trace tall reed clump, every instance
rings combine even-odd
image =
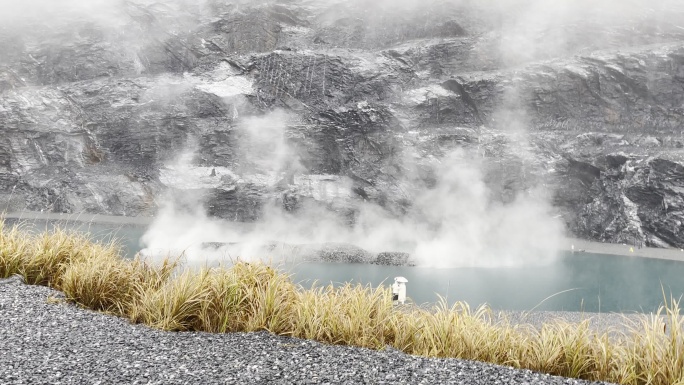
[[[267,330],[277,334],[287,334],[291,327],[293,307],[295,303],[296,287],[287,276],[266,265],[258,264],[239,263],[228,269],[203,269],[199,271],[185,271],[157,288],[149,289],[141,287],[139,291],[139,304],[134,311],[131,319],[167,330],[200,330],[214,332],[245,331]]]
[[[465,303],[459,302],[450,307],[443,298],[438,304],[432,308],[414,310],[395,327],[399,330],[408,330],[397,337],[404,346],[410,346],[409,351],[414,354],[439,357],[454,357],[505,364],[509,364],[511,352],[519,350],[516,345],[522,335],[508,325],[494,320],[491,310],[485,306],[481,306],[473,310]]]
[[[619,362],[616,369],[617,375],[612,377],[611,381],[634,384],[663,384],[684,385],[684,326],[684,318],[681,314],[679,303],[674,298],[670,298],[668,305],[660,307],[656,313],[642,318],[640,322],[630,326],[626,343],[618,347],[619,351],[617,355]]]
[[[353,345],[371,348],[381,348],[394,342],[394,331],[390,326],[394,314],[391,295],[387,289],[380,287],[374,289],[368,286],[346,284],[341,287],[334,287],[330,285],[309,290],[298,290],[295,298],[291,335],[302,338],[311,339],[333,344],[340,344]]]
[[[59,228],[52,231],[43,233],[33,237],[34,248],[25,258],[19,273],[24,276],[28,284],[44,285],[59,288],[59,284],[64,271],[69,265],[87,257],[93,245],[87,237],[81,234],[64,230]]]
[[[0,278],[6,278],[20,273],[20,269],[24,266],[26,258],[34,247],[31,237],[21,230],[19,226],[13,226],[8,229],[0,216]]]
[[[684,385],[684,321],[677,301],[673,299],[657,313],[629,326],[628,331],[608,330],[600,333],[591,329],[588,321],[572,324],[559,321],[550,322],[539,328],[514,324],[483,306],[473,309],[463,302],[449,306],[445,300],[430,308],[410,306],[394,306],[388,288],[346,284],[338,287],[331,285],[306,289],[293,283],[288,275],[261,263],[237,263],[228,268],[183,270],[177,262],[168,260],[155,264],[137,259],[121,259],[116,244],[99,244],[82,235],[59,230],[34,236],[15,226],[7,229],[0,220],[0,278],[21,273],[29,283],[48,285],[64,291],[68,299],[85,307],[114,314],[164,330],[222,332],[267,330],[276,334],[312,339],[328,343],[380,348],[390,345],[407,353],[435,357],[453,357],[513,366],[562,376],[635,385]]]
[[[72,264],[94,255],[110,254],[115,255],[119,254],[118,246],[113,243],[106,245],[95,243],[86,235],[73,231],[68,231],[58,228],[51,231],[38,234],[33,234],[25,230],[19,225],[13,225],[8,229],[0,217],[0,277],[6,277],[16,274],[23,276],[26,282],[30,284],[51,286],[60,289],[61,278],[66,268]]]
[[[118,255],[118,250],[108,245],[93,245],[87,252],[84,258],[69,265],[65,270],[61,278],[60,287],[65,294],[67,298],[83,306],[94,310],[103,311],[126,317],[131,317],[139,303],[140,294],[150,290],[156,289],[165,284],[176,266],[175,262],[166,260],[158,264],[149,264],[139,259],[129,260],[121,259]]]
[[[591,331],[588,320],[576,324],[572,324],[559,321],[543,325],[536,333],[526,339],[524,344],[517,346],[520,350],[516,355],[514,363],[518,366],[541,372],[569,377],[591,379],[597,379],[610,372],[605,370],[612,366],[611,360],[613,356],[607,348],[607,334],[598,334]],[[605,352],[610,354],[601,354]]]

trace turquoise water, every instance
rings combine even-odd
[[[684,262],[621,256],[601,255],[585,253],[565,253],[553,262],[542,266],[527,266],[512,268],[458,268],[446,269],[345,264],[301,263],[283,268],[293,275],[294,280],[309,288],[315,280],[320,284],[350,282],[375,285],[390,285],[396,276],[402,276],[408,279],[407,294],[416,303],[438,302],[440,294],[449,302],[466,301],[472,306],[487,303],[494,309],[507,310],[533,310],[604,312],[648,312],[656,310],[663,302],[663,290],[669,299],[671,293],[676,299],[684,294]],[[95,223],[84,224],[71,222],[66,227],[89,232],[97,239],[107,241],[115,237],[120,241],[127,256],[132,258],[141,248],[140,239],[145,230],[145,226]],[[34,221],[32,227],[36,230],[42,230],[65,224],[46,221]]]
[[[604,312],[648,312],[656,310],[663,302],[663,290],[669,300],[670,294],[678,299],[684,292],[684,263],[674,261],[582,253],[578,254],[564,253],[553,263],[543,266],[528,266],[513,268],[465,268],[441,269],[414,267],[363,266],[351,265],[300,264],[291,270],[296,280],[310,286],[314,279],[322,283],[349,281],[377,285],[382,283],[391,284],[395,276],[402,276],[408,279],[407,294],[416,303],[437,302],[440,294],[449,302],[464,301],[473,306],[486,303],[496,310],[533,310]]]

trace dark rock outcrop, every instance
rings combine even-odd
[[[216,264],[220,263],[222,257],[243,254],[244,249],[248,247],[252,253],[269,258],[273,262],[295,263],[310,262],[341,263],[353,263],[372,264],[388,266],[412,266],[415,262],[411,260],[408,253],[396,252],[372,252],[351,244],[339,243],[311,244],[288,244],[280,242],[267,242],[260,244],[253,244],[247,245],[239,243],[205,242],[199,246],[206,258]],[[212,261],[212,255],[221,257]],[[143,254],[148,252],[143,250]]]

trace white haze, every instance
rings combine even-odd
[[[165,203],[143,240],[150,250],[185,251],[191,262],[201,263],[213,251],[200,248],[203,242],[237,242],[241,245],[229,257],[254,258],[275,256],[263,254],[262,244],[274,241],[296,244],[335,242],[354,244],[372,251],[407,251],[418,264],[437,266],[496,266],[538,262],[553,255],[561,242],[563,230],[550,205],[549,194],[542,185],[521,193],[509,204],[498,203],[485,183],[482,160],[465,150],[458,150],[432,163],[438,177],[436,186],[413,191],[414,205],[404,218],[395,218],[375,204],[361,202],[356,223],[350,227],[334,214],[315,205],[304,207],[297,216],[284,212],[275,204],[267,205],[260,221],[252,225],[238,225],[206,216],[202,203],[203,196],[179,204],[171,199]],[[452,2],[476,10],[482,19],[496,27],[480,49],[486,55],[497,53],[506,64],[515,65],[549,56],[573,53],[572,37],[566,33],[566,27],[589,20],[601,23],[630,26],[649,20],[675,24],[668,10],[681,8],[680,0],[509,0],[456,0]],[[30,31],[37,22],[56,31],[75,21],[98,24],[112,43],[123,44],[133,60],[148,40],[161,33],[192,29],[200,17],[209,17],[209,1],[172,0],[166,2],[101,0],[0,0],[0,24],[5,28]],[[219,173],[235,179],[260,178],[260,182],[273,186],[288,175],[296,177],[306,175],[296,152],[287,142],[285,132],[290,117],[280,111],[263,117],[239,119],[240,128],[245,132],[242,147],[254,151],[244,151],[245,160],[260,169],[256,176],[246,172],[216,168]],[[497,113],[498,129],[508,132],[520,157],[530,157],[526,135],[526,118],[514,101]],[[179,178],[198,186],[211,185],[208,170],[192,166],[192,145],[189,151],[174,164],[168,165],[169,178]],[[131,4],[162,7],[168,22],[158,22],[154,30],[142,31],[131,30]],[[318,184],[319,191],[312,192],[313,200],[344,199],[350,197],[352,183],[343,177]],[[360,13],[371,3],[396,11],[405,8],[407,14],[430,6],[430,1],[406,0],[364,1],[355,1]],[[611,46],[611,35],[593,35],[596,46]],[[414,169],[408,159],[405,169]],[[414,177],[405,175],[407,183]],[[164,92],[163,84],[156,92]],[[159,31],[163,27],[175,30]]]
[[[275,203],[266,205],[262,219],[254,224],[236,224],[208,217],[202,208],[202,196],[198,195],[191,210],[185,200],[180,208],[170,199],[143,238],[150,254],[183,253],[191,264],[224,258],[251,260],[257,258],[276,259],[297,257],[287,245],[337,243],[352,244],[373,252],[392,251],[408,252],[419,266],[506,266],[547,261],[556,253],[562,234],[562,226],[552,215],[546,191],[540,188],[520,194],[513,202],[506,204],[496,202],[484,181],[480,161],[476,155],[462,150],[456,150],[448,156],[433,162],[437,181],[436,186],[415,190],[413,206],[403,218],[395,218],[375,204],[362,203],[354,226],[347,225],[337,215],[314,204],[304,207],[295,214],[285,212]],[[239,146],[255,151],[244,151],[245,161],[255,163],[260,172],[255,176],[248,173],[236,178],[258,178],[272,188],[294,170],[296,175],[304,171],[298,161],[298,156],[288,144],[285,136],[286,124],[292,119],[282,112],[275,112],[262,117],[245,119],[239,129],[245,133]],[[351,182],[343,179],[314,186],[319,194],[312,194],[314,199],[344,199],[351,195]],[[196,178],[195,185],[200,185],[209,175],[209,170],[201,168],[204,174],[197,174],[187,155],[174,165],[174,170],[189,178]],[[238,243],[230,248],[215,251],[213,247],[201,247],[205,242]],[[265,249],[264,245],[275,242],[282,247]]]

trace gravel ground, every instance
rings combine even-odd
[[[62,294],[45,287],[24,285],[17,279],[0,281],[0,384],[327,384],[584,384],[588,382],[476,362],[453,359],[430,359],[407,355],[395,350],[376,351],[352,347],[325,345],[311,341],[274,336],[264,332],[217,334],[189,332],[185,333],[162,332],[140,325],[133,325],[122,319],[82,309],[54,298],[63,298]]]

